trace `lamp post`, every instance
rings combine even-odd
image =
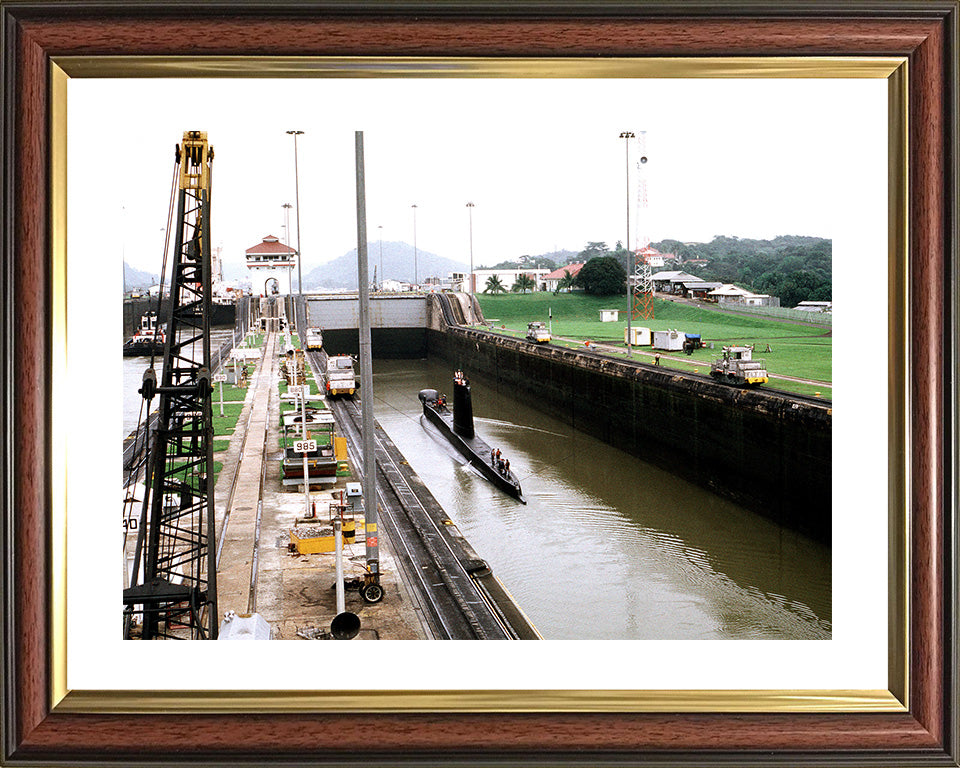
[[[629,161],[629,140],[635,137],[635,133],[628,131],[620,132],[619,138],[625,139],[626,167],[625,165],[626,177],[626,223],[627,233],[625,246],[628,253],[630,252],[630,234],[629,230],[630,218],[629,214],[630,206]],[[630,281],[630,261],[628,256],[627,270],[627,357],[632,356],[632,331],[631,326],[632,304],[633,299]]]
[[[298,294],[302,296],[302,270],[301,265],[302,259],[301,252],[300,229],[299,204],[298,165],[298,160],[297,137],[305,132],[298,130],[289,130],[285,132],[294,137],[295,157],[295,183],[296,205],[297,241],[298,290]]]
[[[383,226],[378,224],[379,244],[380,268],[380,285],[382,286],[384,281],[383,264],[382,239],[382,232]]]
[[[471,316],[473,319],[473,304],[474,298],[473,275],[474,268],[473,251],[472,224],[472,211],[475,206],[474,202],[467,202],[466,206],[468,210],[469,220],[469,233],[470,255],[470,273],[468,279],[469,292],[471,301]]]
[[[289,209],[293,206],[287,202],[281,205],[284,209],[285,221],[284,227],[285,241],[285,245],[289,250]],[[292,295],[292,270],[288,272],[288,292]]]
[[[417,251],[416,216],[417,204],[412,204],[413,214],[413,223],[414,257],[414,266],[415,270],[414,275],[414,285],[416,289],[418,286]]]

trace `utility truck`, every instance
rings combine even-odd
[[[753,386],[767,383],[768,377],[764,361],[752,359],[753,348],[749,346],[724,346],[721,358],[715,359],[711,366],[710,375],[716,380],[737,386]]]
[[[551,335],[549,330],[543,322],[532,322],[528,324],[528,328],[526,336],[527,340],[537,343],[547,343],[551,341]]]
[[[311,327],[306,330],[305,348],[309,350],[318,350],[322,349],[322,333],[321,328]]]
[[[329,356],[327,360],[326,383],[326,392],[328,396],[348,395],[352,397],[357,387],[353,365],[354,361],[352,357],[348,355]]]

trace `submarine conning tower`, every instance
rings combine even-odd
[[[474,433],[472,405],[470,385],[459,379],[455,379],[453,393],[453,429],[456,434],[466,438],[474,438]]]

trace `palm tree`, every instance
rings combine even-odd
[[[520,274],[517,278],[512,287],[513,292],[520,292],[524,293],[529,290],[532,291],[535,289],[535,283],[531,276],[527,274]]]
[[[484,293],[500,294],[506,291],[498,275],[492,275],[487,278],[485,286]]]
[[[555,293],[558,293],[562,290],[570,291],[572,289],[575,279],[568,270],[565,270],[562,278],[558,281]]]

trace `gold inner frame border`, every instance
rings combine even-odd
[[[50,229],[52,390],[51,435],[64,434],[69,412],[64,383],[67,375],[66,271],[67,89],[70,78],[717,78],[887,79],[888,86],[888,224],[889,314],[888,577],[888,690],[549,690],[171,691],[70,690],[67,685],[67,462],[65,441],[52,439],[51,584],[51,706],[57,713],[211,713],[416,712],[447,713],[504,712],[555,713],[566,712],[787,713],[904,712],[909,710],[909,574],[910,519],[906,501],[909,488],[909,434],[907,357],[909,289],[908,170],[908,60],[904,57],[734,57],[632,58],[276,57],[63,56],[50,59]]]

